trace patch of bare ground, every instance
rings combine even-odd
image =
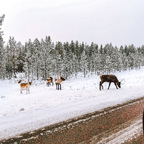
[[[140,136],[129,141],[124,144],[144,144],[144,136],[142,135],[140,135]]]
[[[144,140],[142,136],[143,132],[142,127],[142,115],[139,115],[141,116],[134,118],[136,119],[130,120],[114,128],[108,130],[98,135],[94,136],[89,140],[79,143],[80,144],[133,144],[137,142],[139,142],[136,144],[140,144],[140,141],[143,142],[142,139]]]

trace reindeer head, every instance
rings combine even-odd
[[[63,80],[61,81],[65,81],[66,80],[62,77],[59,77]]]
[[[121,85],[125,84],[125,78],[121,79],[121,80],[118,85],[119,87],[119,84],[121,89]]]
[[[118,87],[121,88],[121,82],[117,82]]]
[[[19,80],[18,83],[21,83],[22,81],[23,80]]]
[[[29,82],[30,86],[32,83],[33,82]]]

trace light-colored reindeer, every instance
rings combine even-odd
[[[61,76],[61,72],[60,74],[60,78],[59,79],[55,79],[56,87],[57,91],[58,90],[60,89],[61,91],[61,82],[66,80]]]
[[[32,82],[25,83],[21,81],[23,80],[21,80],[17,83],[20,83],[20,89],[21,87],[20,92],[22,95],[22,90],[26,90],[27,91],[25,92],[30,94],[30,84],[31,86]]]
[[[46,81],[47,86],[49,86],[52,82],[52,87],[54,85],[53,80],[53,78],[49,76],[48,75],[48,79]]]

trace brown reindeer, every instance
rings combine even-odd
[[[20,93],[22,94],[22,90],[26,90],[26,93],[30,93],[30,89],[29,88],[32,83],[32,82],[25,83],[21,81],[23,80],[21,80],[17,83],[20,83],[20,87],[21,87]]]
[[[109,83],[108,90],[111,84],[112,81],[115,85],[118,90],[118,87],[121,88],[121,81],[120,83],[115,75],[101,75],[100,78],[101,79],[99,87],[101,91],[101,86],[103,90],[103,85],[101,85],[105,82],[109,82]]]
[[[61,91],[61,82],[66,80],[61,76],[61,72],[60,74],[60,79],[55,79],[56,87],[57,91],[58,90],[60,89]]]
[[[53,80],[53,78],[49,76],[48,75],[48,79],[46,81],[47,86],[49,86],[52,82],[52,87],[54,85]]]

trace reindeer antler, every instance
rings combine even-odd
[[[124,77],[120,82],[124,81],[125,79]]]
[[[125,81],[125,78],[124,78],[120,81],[123,85]]]

